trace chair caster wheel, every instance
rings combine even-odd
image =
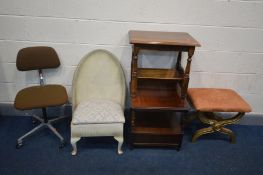
[[[16,145],[16,149],[18,149],[22,147],[24,145],[21,143],[17,143]]]
[[[66,143],[63,139],[63,142],[62,140],[59,146],[60,149],[64,148],[66,144]]]

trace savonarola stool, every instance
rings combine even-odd
[[[197,138],[205,134],[216,132],[219,132],[228,135],[231,143],[235,143],[236,140],[234,132],[227,128],[225,128],[226,125],[233,124],[239,121],[247,112],[251,112],[251,108],[249,104],[238,94],[234,91],[230,89],[205,88],[204,88],[189,88],[188,93],[188,97],[192,104],[195,109],[196,109],[198,118],[202,123],[210,125],[209,127],[200,129],[196,131],[192,138],[192,142],[195,142]],[[227,118],[216,115],[217,112],[228,112],[232,115],[232,112],[236,113],[233,117]]]

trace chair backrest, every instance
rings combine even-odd
[[[113,54],[108,51],[104,50],[95,50],[83,57],[76,69],[74,75],[72,86],[72,106],[74,111],[77,105],[83,101],[86,101],[90,99],[99,99],[110,100],[120,104],[124,108],[126,88],[125,84],[125,80],[123,70],[119,61]]]
[[[58,56],[56,52],[53,48],[44,46],[38,46],[36,47],[29,47],[21,49],[18,53],[17,58],[16,65],[18,70],[23,71],[34,70],[51,68],[55,68],[60,66],[60,62]]]

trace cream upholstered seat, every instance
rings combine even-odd
[[[107,100],[88,100],[88,101],[80,103],[77,107],[74,113],[74,118],[72,119],[72,123],[75,124],[87,124],[106,123],[114,123],[118,122],[119,123],[123,123],[125,122],[123,114],[123,110],[120,105],[114,102]]]
[[[95,50],[82,58],[75,72],[73,80],[72,91],[72,107],[73,115],[71,125],[71,143],[73,148],[72,155],[77,155],[77,142],[82,137],[113,136],[118,142],[118,154],[122,153],[121,147],[123,142],[123,125],[125,121],[124,116],[125,93],[126,91],[125,80],[122,68],[117,58],[109,52],[105,50]]]

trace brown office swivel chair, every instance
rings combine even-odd
[[[20,137],[17,141],[16,147],[19,148],[23,145],[23,140],[27,137],[33,134],[41,129],[45,127],[49,128],[61,141],[60,148],[64,147],[65,143],[63,138],[51,124],[65,118],[66,117],[62,117],[54,118],[49,120],[47,117],[47,113],[46,108],[48,107],[62,105],[67,102],[68,98],[66,90],[63,86],[59,85],[45,85],[43,76],[42,69],[55,68],[60,67],[60,62],[58,56],[56,52],[53,48],[49,47],[39,46],[41,47],[29,47],[21,49],[18,53],[17,58],[16,65],[18,70],[21,71],[38,70],[39,73],[40,85],[28,87],[21,90],[17,93],[14,104],[15,108],[21,110],[28,110],[40,108],[42,109],[43,117],[39,117],[35,115],[31,116],[40,122],[40,124],[24,135]]]

